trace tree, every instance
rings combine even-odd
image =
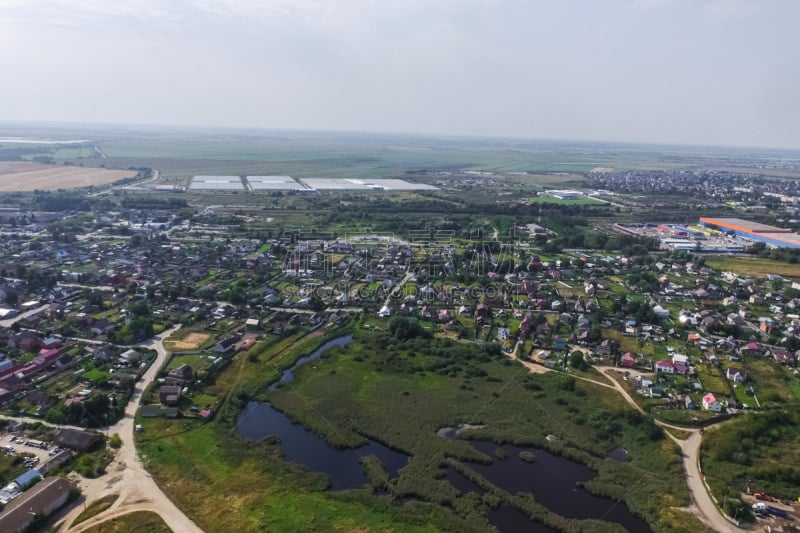
[[[583,352],[579,350],[575,350],[570,354],[569,359],[569,364],[572,368],[584,370],[587,365],[585,361]]]

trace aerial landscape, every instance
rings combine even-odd
[[[731,0],[619,0],[601,25],[596,5],[581,1],[582,14],[546,3],[442,2],[360,7],[345,0],[326,6],[313,2],[128,3],[111,6],[68,0],[38,0],[0,8],[0,42],[24,52],[0,61],[4,73],[25,83],[3,85],[0,96],[15,104],[0,115],[0,533],[11,532],[709,532],[800,531],[800,130],[794,95],[773,87],[796,82],[786,71],[796,6],[780,1],[748,4]],[[574,40],[552,48],[553,29],[573,15]],[[666,71],[696,82],[691,93],[665,82]],[[627,45],[647,32],[656,37],[637,51]],[[676,20],[686,25],[681,39],[663,29]],[[747,66],[770,83],[736,77]],[[64,74],[59,88],[47,83],[47,71]],[[738,53],[736,66],[722,56]]]

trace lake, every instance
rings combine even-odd
[[[593,495],[584,489],[577,486],[577,482],[586,482],[596,477],[596,472],[584,465],[537,448],[527,448],[509,445],[498,446],[490,441],[469,441],[477,450],[492,458],[493,464],[468,463],[467,466],[484,477],[496,486],[510,493],[525,492],[532,493],[538,502],[553,512],[570,519],[595,519],[618,523],[632,533],[652,533],[651,527],[643,520],[631,514],[624,503]],[[518,458],[521,451],[531,451],[535,453],[536,461],[528,463]],[[502,448],[508,456],[504,461],[495,458],[495,448]]]
[[[396,477],[400,468],[404,467],[408,461],[408,456],[371,440],[363,446],[353,449],[340,449],[332,447],[322,438],[291,419],[268,403],[250,402],[240,415],[237,424],[237,430],[244,437],[251,440],[258,440],[272,434],[280,438],[280,447],[286,460],[302,464],[315,471],[327,474],[331,481],[331,490],[340,490],[359,487],[367,483],[367,479],[359,459],[373,454],[380,460],[390,477]]]
[[[284,371],[279,379],[268,386],[268,391],[275,391],[281,383],[290,382],[294,380],[294,370],[320,357],[326,351],[337,346],[345,346],[354,340],[349,335],[334,339],[325,343],[309,355],[300,358],[289,368]]]

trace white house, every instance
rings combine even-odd
[[[661,372],[667,374],[675,374],[675,366],[671,362],[667,361],[657,361],[655,367],[656,373]]]
[[[672,363],[675,364],[681,364],[687,366],[688,366],[688,356],[683,354],[674,353],[672,356]]]
[[[702,406],[704,410],[715,412],[721,412],[721,406],[712,392],[707,394],[703,396],[702,402]]]
[[[665,319],[670,317],[670,311],[667,309],[659,305],[656,305],[656,306],[652,308],[654,313],[658,318]]]
[[[726,371],[726,378],[737,383],[743,383],[746,379],[746,373],[743,369],[735,367],[729,367]]]

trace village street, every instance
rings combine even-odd
[[[166,359],[167,352],[164,346],[164,340],[181,327],[177,325],[141,345],[157,350],[157,358],[137,384],[123,418],[108,430],[122,436],[122,445],[112,463],[108,466],[106,474],[96,479],[81,479],[79,483],[86,503],[90,503],[97,499],[110,494],[119,494],[118,498],[109,509],[71,528],[73,520],[83,511],[84,506],[79,506],[68,512],[62,522],[61,532],[72,531],[79,532],[106,520],[135,511],[151,511],[159,514],[169,527],[176,532],[199,532],[203,531],[168,499],[145,469],[138,456],[134,442],[134,417],[140,403],[143,390],[153,381]]]

